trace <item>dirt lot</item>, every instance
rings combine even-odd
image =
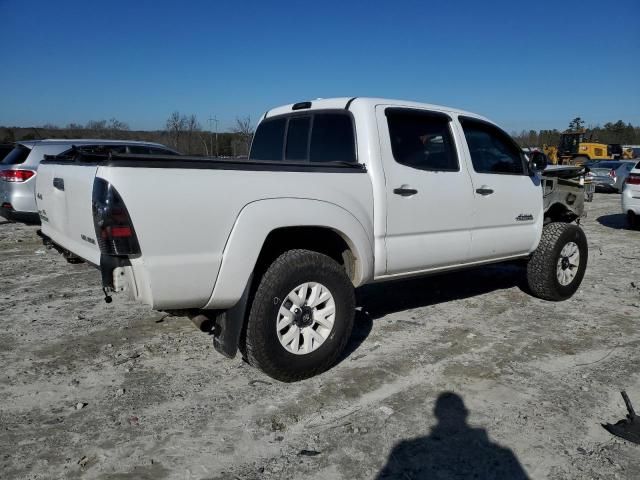
[[[54,251],[44,251],[33,227],[0,224],[0,478],[14,478],[347,479],[392,478],[640,478],[640,446],[612,437],[599,423],[618,421],[626,412],[618,390],[626,389],[640,411],[640,232],[625,230],[617,195],[597,194],[584,225],[590,245],[589,268],[577,296],[563,303],[540,302],[523,291],[523,270],[517,266],[488,267],[470,272],[366,287],[360,291],[356,329],[345,358],[330,371],[314,379],[292,384],[276,383],[239,359],[225,360],[213,350],[211,338],[183,317],[170,317],[117,297],[110,306],[103,302],[97,270],[87,265],[69,265]]]

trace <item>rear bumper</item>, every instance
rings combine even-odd
[[[29,224],[40,224],[40,219],[38,214],[33,212],[21,212],[5,206],[0,206],[0,217],[3,217],[8,220],[14,222],[19,222]]]
[[[608,177],[593,177],[592,182],[595,185],[596,189],[615,190],[617,189],[616,180],[612,178]]]
[[[0,205],[7,203],[11,205],[16,212],[35,215],[35,218],[38,218],[37,207],[35,197],[35,176],[25,182],[12,182],[0,181]]]
[[[621,197],[622,210],[625,214],[630,211],[633,211],[636,215],[640,215],[640,191],[633,191],[627,187],[623,192]]]

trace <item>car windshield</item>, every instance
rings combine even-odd
[[[25,162],[28,156],[32,149],[22,145],[17,145],[0,163],[0,164],[5,165],[12,165],[21,164]]]

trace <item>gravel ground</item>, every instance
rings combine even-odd
[[[102,300],[98,272],[90,266],[67,264],[57,252],[42,249],[34,227],[0,223],[0,478],[213,479],[527,478],[580,479],[640,478],[640,446],[612,437],[599,424],[620,420],[626,413],[619,391],[625,388],[640,411],[640,232],[625,229],[617,195],[597,194],[583,223],[590,245],[589,265],[582,287],[572,299],[559,303],[540,301],[526,294],[521,266],[492,266],[463,273],[365,287],[358,292],[359,308],[354,335],[342,362],[321,376],[291,385],[275,382],[239,359],[226,360],[213,350],[211,338],[183,317],[171,317],[118,297],[109,306]]]

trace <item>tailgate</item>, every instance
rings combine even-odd
[[[93,184],[98,165],[67,162],[44,161],[39,168],[36,185],[36,199],[42,223],[42,232],[54,242],[78,256],[96,265],[100,264],[100,252],[96,239],[92,210],[92,198]]]

